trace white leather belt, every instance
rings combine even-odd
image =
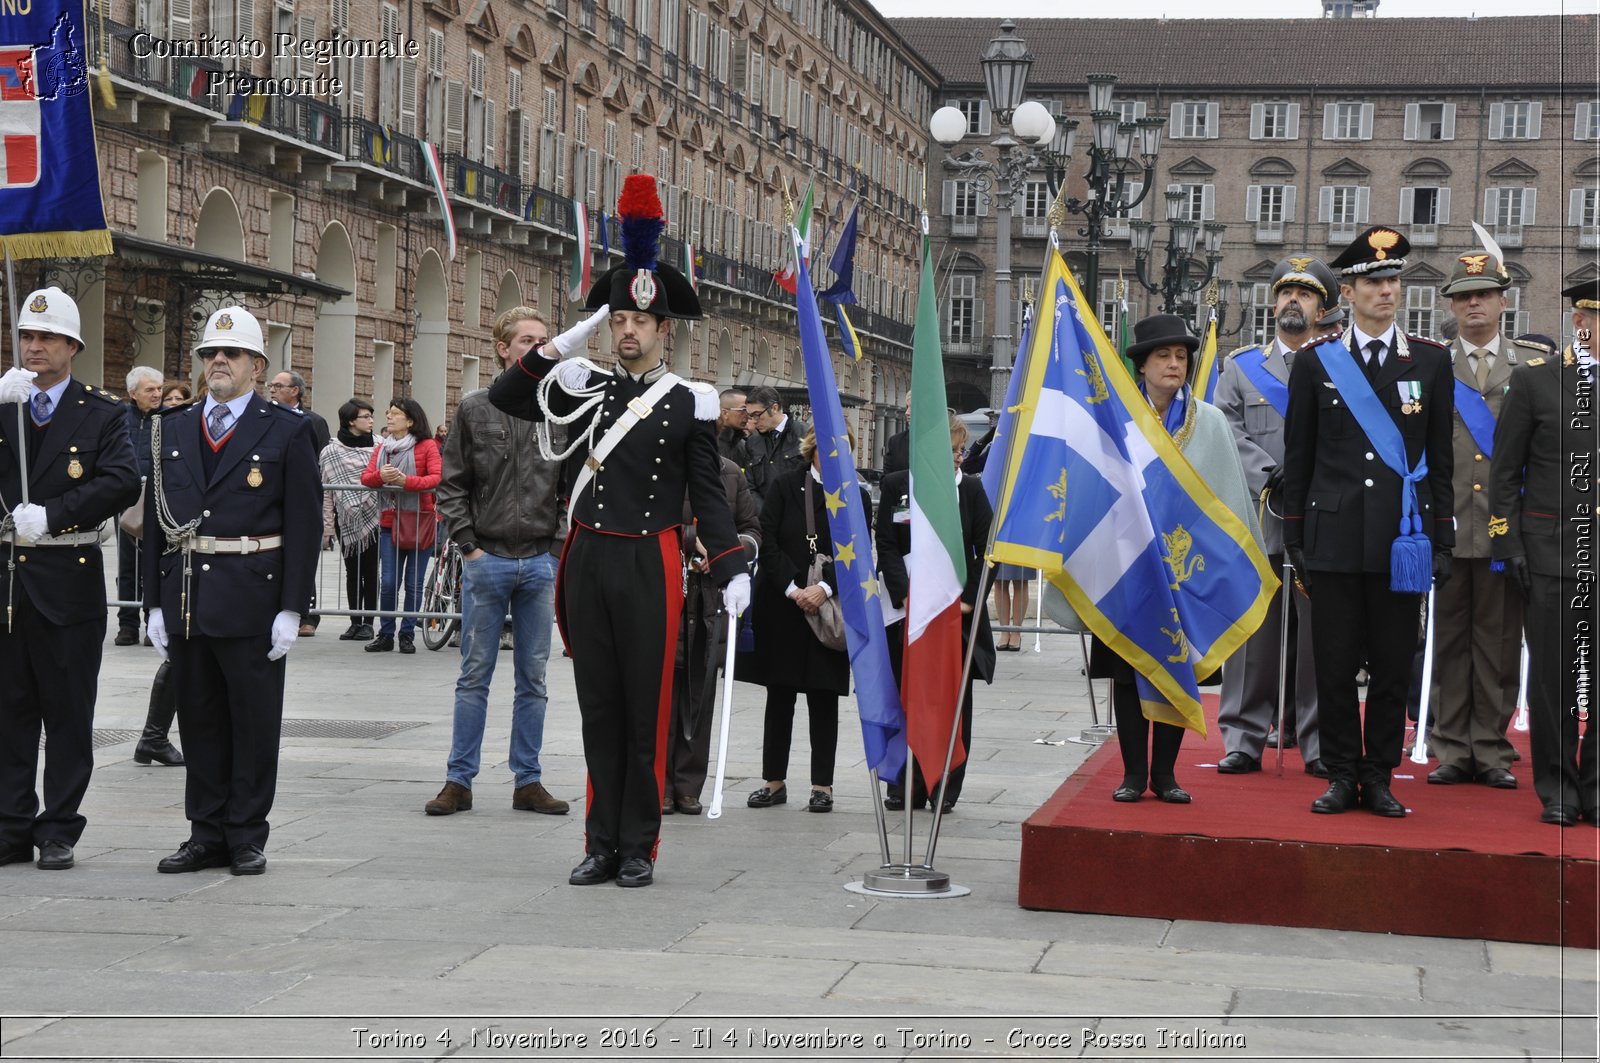
[[[278,549],[282,544],[283,536],[279,534],[254,537],[220,538],[208,536],[195,536],[189,544],[192,552],[204,554],[238,554],[245,555]]]
[[[30,542],[23,542],[16,537],[14,532],[8,531],[0,535],[0,542],[9,543],[24,546],[80,546],[100,543],[100,534],[96,531],[41,536]]]

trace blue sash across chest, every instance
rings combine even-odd
[[[1258,347],[1242,351],[1234,355],[1234,360],[1248,379],[1281,417],[1287,416],[1288,386],[1269,372],[1266,366],[1266,353]]]

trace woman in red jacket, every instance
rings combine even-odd
[[[403,571],[405,580],[405,611],[415,613],[421,600],[425,573],[434,549],[435,533],[434,490],[441,481],[442,461],[425,413],[416,399],[394,398],[386,411],[387,436],[378,443],[360,479],[364,486],[400,488],[399,492],[386,492],[380,519],[379,551],[380,565],[380,612],[395,611],[397,587]],[[389,615],[381,619],[377,636],[364,648],[369,652],[391,652],[395,647],[395,619]],[[400,623],[399,652],[414,653],[415,618],[407,615]]]

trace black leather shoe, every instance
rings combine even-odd
[[[73,846],[62,841],[53,840],[43,842],[39,848],[39,856],[35,866],[42,870],[63,870],[72,868],[75,863]]]
[[[362,638],[361,631],[361,625],[352,624],[343,632],[337,637],[342,641],[355,641]],[[370,634],[366,637],[370,638]]]
[[[884,803],[884,808],[889,811],[903,811],[905,807],[905,802],[903,796],[890,796],[885,798]]]
[[[1439,767],[1430,772],[1427,778],[1428,783],[1439,785],[1454,785],[1472,781],[1472,775],[1464,769],[1452,764],[1441,764]]]
[[[167,739],[156,742],[141,740],[137,743],[133,756],[135,764],[148,765],[154,763],[164,766],[183,766],[185,762],[180,750]]]
[[[1491,768],[1482,773],[1479,777],[1479,781],[1488,786],[1501,789],[1516,789],[1518,785],[1517,779],[1509,770],[1502,768]]]
[[[1315,758],[1305,762],[1304,769],[1306,773],[1315,777],[1325,779],[1329,779],[1329,774],[1321,758]]]
[[[267,866],[267,860],[261,848],[254,845],[242,845],[233,849],[231,855],[231,874],[238,876],[263,874]]]
[[[0,866],[16,863],[31,862],[34,858],[34,852],[31,845],[26,847],[0,849]]]
[[[1220,774],[1244,774],[1260,771],[1261,767],[1260,761],[1240,751],[1235,751],[1227,754],[1218,761],[1217,770]]]
[[[650,885],[653,881],[653,863],[646,857],[631,857],[623,861],[615,876],[617,885],[621,887],[642,887]]]
[[[747,799],[747,806],[753,808],[763,808],[786,803],[787,795],[786,784],[781,784],[779,788],[775,791],[764,785],[751,793]]]
[[[1192,799],[1191,795],[1180,787],[1174,781],[1170,783],[1154,786],[1153,789],[1159,800],[1169,803],[1186,804],[1191,803]]]
[[[393,636],[378,634],[371,642],[367,643],[364,648],[366,652],[391,652],[394,648],[394,641]]]
[[[618,872],[618,860],[614,855],[591,853],[569,875],[569,884],[581,886],[600,884],[615,878]]]
[[[413,637],[404,635],[400,635],[398,639],[398,651],[402,654],[414,654],[416,651]]]
[[[1288,749],[1297,747],[1297,737],[1293,732],[1284,733],[1283,740],[1283,748]],[[1272,749],[1278,748],[1278,733],[1275,728],[1270,730],[1266,738],[1266,747]]]
[[[676,810],[681,814],[693,816],[702,814],[703,806],[697,798],[679,795],[675,800]]]
[[[1142,800],[1143,788],[1135,788],[1129,785],[1122,785],[1113,792],[1113,800],[1122,803],[1130,803]]]
[[[1345,812],[1357,804],[1357,791],[1354,784],[1343,780],[1333,780],[1323,794],[1312,802],[1311,812],[1325,814],[1337,814]]]
[[[184,873],[226,866],[230,863],[230,857],[225,847],[220,844],[215,844],[185,841],[175,853],[159,861],[157,871],[163,873]]]
[[[140,640],[137,629],[121,628],[114,638],[114,645],[121,647],[135,645]]]
[[[828,813],[832,811],[833,805],[833,798],[831,793],[813,788],[810,794],[806,811],[814,813]]]
[[[1578,819],[1579,810],[1573,806],[1557,804],[1546,807],[1541,814],[1540,818],[1541,822],[1567,827],[1574,826]]]
[[[1388,783],[1364,783],[1360,789],[1361,803],[1370,811],[1377,815],[1392,818],[1403,818],[1408,814],[1404,804],[1394,797]]]

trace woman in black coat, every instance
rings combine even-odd
[[[813,433],[808,432],[800,449],[807,466],[785,473],[769,484],[761,507],[762,539],[752,607],[755,651],[743,661],[738,677],[767,686],[763,744],[763,774],[767,784],[751,793],[746,804],[756,809],[784,803],[795,703],[800,692],[806,693],[811,743],[811,790],[807,811],[825,813],[832,810],[832,789],[837,738],[839,696],[849,694],[849,663],[846,651],[828,649],[818,640],[804,617],[834,593],[834,568],[831,560],[825,565],[820,586],[805,586],[813,552],[834,556]],[[805,489],[809,480],[815,548],[806,541]],[[872,513],[868,492],[858,487],[869,525]]]
[[[979,626],[972,667],[967,679],[961,709],[961,731],[964,748],[971,750],[974,679],[979,678],[992,684],[996,661],[996,650],[986,610],[978,599],[993,511],[979,479],[962,472],[962,453],[970,433],[959,417],[950,417],[950,432],[966,566],[966,581],[961,595],[963,652],[975,615]],[[878,563],[889,600],[898,610],[905,607],[908,591],[908,575],[905,560],[910,550],[910,471],[887,474],[881,483],[880,508],[875,533]],[[897,684],[900,680],[905,637],[905,620],[890,625],[887,632],[891,662]],[[960,794],[965,774],[965,763],[953,768],[941,791],[943,812],[951,812]],[[903,778],[889,781],[885,806],[890,811],[904,809]],[[920,767],[913,778],[912,808],[921,809],[930,797]],[[928,775],[937,772],[943,765],[929,766]]]

